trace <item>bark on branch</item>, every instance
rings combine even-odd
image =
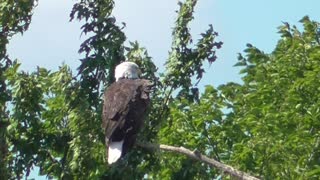
[[[172,152],[183,154],[191,158],[198,160],[216,168],[220,170],[237,178],[247,180],[259,180],[259,179],[248,174],[244,172],[238,170],[230,166],[217,161],[206,156],[201,154],[199,151],[192,151],[183,147],[178,147],[166,145],[158,144],[145,143],[137,142],[136,145],[146,149],[159,150],[171,151]]]

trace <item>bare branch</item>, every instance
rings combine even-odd
[[[206,156],[201,154],[199,151],[192,151],[183,147],[178,147],[160,144],[161,145],[157,144],[145,143],[137,142],[136,145],[141,147],[143,148],[155,150],[164,150],[173,152],[183,154],[191,158],[198,160],[216,168],[220,170],[237,178],[245,180],[259,180],[259,179],[248,174],[244,172],[238,170],[230,166],[217,161]]]

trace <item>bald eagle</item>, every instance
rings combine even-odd
[[[139,68],[135,63],[129,62],[124,62],[116,67],[115,72],[116,81],[108,87],[104,94],[104,101],[102,119],[102,126],[105,131],[106,157],[109,165],[115,162],[120,158],[124,156],[133,146],[138,132],[142,125],[150,101],[149,96],[150,88],[152,84],[149,80],[139,79],[141,72]]]

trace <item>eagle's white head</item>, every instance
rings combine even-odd
[[[141,74],[141,72],[138,65],[132,62],[124,62],[115,67],[115,77],[117,82],[120,79],[124,79],[122,78],[129,79],[138,79]]]

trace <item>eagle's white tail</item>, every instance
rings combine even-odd
[[[108,164],[111,164],[117,161],[121,156],[122,152],[123,140],[122,141],[116,142],[111,142],[109,143],[108,154]]]

